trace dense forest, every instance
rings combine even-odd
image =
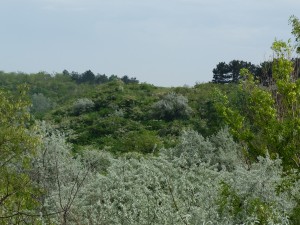
[[[228,63],[220,62],[213,70],[212,82],[196,84],[192,87],[160,87],[140,82],[135,77],[99,74],[95,74],[89,70],[81,74],[65,70],[61,73],[51,74],[43,72],[33,74],[0,72],[0,224],[106,224],[154,224],[300,224],[300,96],[299,59],[294,56],[300,53],[300,21],[295,17],[291,17],[292,33],[295,37],[295,43],[275,40],[272,46],[274,59],[257,65],[235,59]]]

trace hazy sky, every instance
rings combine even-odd
[[[258,63],[269,58],[270,47],[275,38],[286,40],[291,37],[291,27],[288,23],[289,15],[297,15],[300,11],[300,0],[0,0],[0,69],[7,72],[20,71],[29,73],[43,71],[51,73],[60,72],[64,70],[82,72],[91,69],[94,73],[124,75],[135,77],[140,81],[162,86],[172,86],[193,85],[197,82],[206,82],[212,80],[212,70],[218,62],[236,59]]]

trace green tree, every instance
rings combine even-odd
[[[95,77],[95,82],[98,84],[100,84],[108,82],[108,78],[105,74],[101,75],[102,74],[97,74]]]
[[[265,61],[261,63],[260,64],[256,72],[255,77],[261,84],[265,86],[269,86],[273,84],[272,73],[272,61]]]
[[[30,134],[28,128],[30,117],[29,110],[30,103],[27,97],[26,88],[20,88],[18,98],[9,93],[1,90],[0,91],[0,156],[0,224],[18,224],[22,222],[33,223],[28,221],[31,217],[29,211],[37,205],[37,194],[28,175],[30,168],[30,164],[31,158],[35,151],[38,142],[36,138]]]
[[[126,75],[124,75],[121,79],[125,84],[134,83],[138,83],[139,81],[134,77],[135,78],[130,78]]]
[[[230,70],[231,70],[229,74],[232,80],[231,81],[231,82],[238,83],[241,78],[240,70],[243,68],[244,68],[248,69],[251,73],[255,74],[257,67],[254,65],[252,63],[238,60],[232,60],[229,64],[229,66]]]
[[[95,82],[95,77],[94,73],[90,70],[87,70],[87,71],[82,74],[81,73],[80,82],[86,83],[90,83],[91,84]]]
[[[242,68],[246,68],[253,73],[256,73],[257,68],[258,67],[252,64],[253,63],[237,60],[231,60],[228,65],[224,62],[220,62],[213,70],[213,83],[236,83],[240,80],[241,76],[240,71]]]
[[[212,82],[215,83],[229,83],[230,81],[230,76],[228,74],[230,70],[229,66],[224,62],[221,62],[217,64],[216,68],[213,69],[213,78]]]
[[[217,107],[229,125],[233,134],[238,140],[244,144],[246,158],[250,160],[254,160],[260,155],[265,155],[269,153],[273,159],[279,155],[283,160],[283,164],[286,169],[292,167],[300,167],[300,110],[299,106],[300,102],[300,80],[293,77],[294,67],[291,56],[294,49],[290,42],[278,41],[276,40],[272,46],[274,57],[272,65],[272,78],[275,83],[267,88],[262,88],[254,79],[254,75],[246,69],[241,70],[244,80],[241,82],[240,87],[244,94],[244,102],[245,106],[243,110],[230,107],[227,96],[219,95],[219,101]]]

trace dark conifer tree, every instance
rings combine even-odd
[[[240,79],[240,71],[243,67],[244,68],[248,69],[251,73],[256,74],[257,68],[258,67],[249,62],[242,61],[238,60],[233,60],[227,64],[224,62],[220,62],[213,70],[213,78],[212,82],[215,83],[237,83]]]
[[[230,71],[229,66],[224,62],[219,62],[221,63],[217,64],[216,68],[213,69],[213,78],[212,82],[215,83],[229,83],[230,81],[230,76],[228,74]]]

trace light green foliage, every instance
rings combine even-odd
[[[37,143],[37,139],[30,134],[28,128],[30,117],[28,110],[30,104],[26,96],[27,87],[20,87],[18,97],[16,97],[9,93],[2,90],[0,90],[0,224],[16,224],[23,220],[30,223],[30,216],[27,216],[26,212],[36,206],[37,200],[37,193],[32,184],[31,180],[28,175],[28,171],[30,170],[30,161],[35,151]]]
[[[232,108],[229,103],[226,96],[220,93],[217,94],[218,98],[217,108],[226,121],[229,125],[233,135],[244,145],[246,157],[254,161],[258,155],[265,155],[268,151],[272,159],[276,158],[278,154],[283,160],[285,168],[295,166],[300,167],[300,140],[299,136],[300,130],[300,80],[293,77],[293,72],[294,68],[290,57],[294,49],[289,42],[275,41],[272,46],[274,53],[274,57],[272,67],[272,71],[274,83],[267,88],[261,86],[255,82],[252,74],[246,69],[241,70],[244,80],[241,82],[240,87],[244,96],[244,108]]]
[[[202,84],[197,84],[193,89],[189,89],[189,93],[185,95],[189,98],[189,104],[193,109],[194,112],[197,112],[192,119],[192,124],[194,125],[192,129],[196,130],[204,136],[206,137],[216,133],[223,127],[225,126],[224,120],[220,115],[216,109],[214,105],[215,100],[214,97],[214,90],[217,88],[228,94],[229,101],[234,98],[231,96],[235,96],[238,91],[237,84],[228,84],[224,85],[222,84],[204,83]]]
[[[178,119],[184,119],[188,118],[191,114],[193,110],[189,107],[187,97],[186,99],[183,95],[179,95],[173,92],[171,92],[163,97],[160,101],[156,102],[153,106],[153,114],[155,118],[160,119],[164,119],[168,121],[171,120]]]
[[[289,20],[290,24],[292,24],[293,28],[292,33],[295,37],[298,44],[296,47],[297,49],[297,53],[300,53],[300,47],[299,43],[300,39],[300,23],[299,19],[295,16],[291,16]]]

